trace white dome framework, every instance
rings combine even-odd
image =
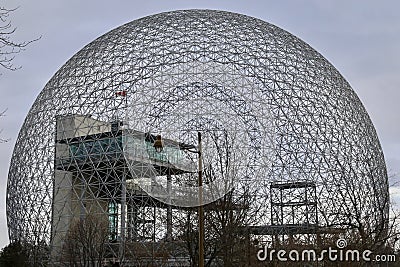
[[[199,204],[196,198],[197,157],[185,148],[197,148],[197,131],[203,134],[204,174],[210,203],[230,192],[239,199],[244,195],[251,195],[251,202],[246,208],[258,211],[251,224],[246,226],[256,235],[305,233],[330,228],[357,231],[368,237],[384,235],[388,218],[388,181],[384,159],[377,135],[366,110],[348,83],[327,60],[303,41],[276,26],[251,17],[227,12],[206,10],[187,10],[157,14],[127,23],[98,38],[79,51],[52,77],[35,101],[20,131],[10,166],[7,189],[7,214],[10,240],[25,240],[33,244],[51,244],[53,261],[55,251],[61,251],[68,232],[76,220],[82,220],[88,213],[103,218],[108,222],[107,257],[128,261],[128,250],[136,257],[159,263],[154,253],[162,244],[181,240],[179,222],[190,208]],[[164,140],[164,150],[159,154],[152,146],[158,134]],[[164,249],[173,254],[165,244]]]

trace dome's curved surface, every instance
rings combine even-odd
[[[291,34],[273,25],[255,18],[228,12],[204,10],[188,10],[162,13],[136,20],[116,28],[85,46],[61,67],[46,85],[32,106],[20,131],[10,166],[7,189],[7,215],[10,239],[50,240],[54,197],[55,148],[57,117],[74,115],[91,116],[93,121],[112,122],[119,118],[130,118],[129,127],[144,132],[178,131],[179,125],[184,125],[194,131],[212,132],[216,129],[222,133],[228,132],[229,138],[241,144],[233,147],[243,180],[258,180],[251,184],[266,212],[259,221],[263,225],[284,223],[279,214],[271,215],[272,184],[290,184],[295,187],[297,182],[306,182],[316,190],[318,226],[353,226],[362,222],[367,229],[374,229],[388,217],[388,182],[383,154],[374,128],[364,107],[348,83],[326,59],[304,42]],[[223,156],[225,162],[230,158]]]

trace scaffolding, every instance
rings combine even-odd
[[[271,226],[274,230],[275,242],[280,236],[282,244],[287,236],[293,240],[293,236],[303,234],[308,236],[318,234],[318,225],[317,202],[316,186],[315,182],[307,181],[298,181],[294,182],[275,182],[271,183],[270,188],[271,218]]]

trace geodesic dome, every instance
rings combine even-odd
[[[61,67],[45,86],[31,108],[19,133],[10,166],[7,189],[7,215],[10,240],[23,239],[34,243],[54,240],[59,232],[65,234],[72,220],[91,210],[120,221],[109,228],[113,237],[135,238],[139,233],[128,235],[131,209],[146,208],[165,209],[165,201],[180,206],[169,198],[160,197],[167,186],[158,177],[172,175],[172,185],[191,187],[195,178],[194,165],[178,166],[184,161],[196,163],[196,155],[189,155],[185,148],[197,146],[197,131],[203,134],[205,182],[235,178],[234,186],[249,189],[263,207],[263,215],[258,217],[258,226],[291,224],[296,225],[310,224],[322,227],[339,226],[347,228],[361,223],[373,232],[388,219],[388,184],[384,158],[375,130],[367,113],[359,99],[348,83],[326,59],[304,42],[291,34],[269,23],[248,16],[226,12],[206,10],[187,10],[157,14],[133,21],[114,29],[85,46]],[[167,230],[161,213],[144,211],[144,215],[154,214],[151,227],[144,225],[142,229],[151,229],[151,240],[161,239]],[[281,198],[286,191],[287,196],[301,194],[293,202],[302,203],[295,217],[280,209],[292,200]],[[141,195],[148,197],[146,204],[137,200],[138,192],[154,182],[162,189],[152,196],[150,189]],[[166,142],[164,154],[155,154],[153,144],[157,135],[161,135]],[[307,189],[314,204],[304,204]],[[131,158],[144,157],[142,162]],[[145,232],[139,234],[145,240]]]

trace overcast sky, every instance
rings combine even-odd
[[[196,8],[225,10],[253,16],[276,25],[288,31],[309,44],[328,59],[350,83],[365,106],[376,128],[384,151],[389,173],[393,175],[400,173],[400,105],[398,101],[400,97],[399,87],[400,83],[400,1],[344,0],[283,0],[277,1],[257,0],[218,0],[204,1],[184,0],[180,1],[168,0],[147,0],[143,1],[129,0],[124,1],[76,0],[61,1],[45,0],[29,1],[13,0],[1,1],[0,5],[10,8],[19,7],[11,16],[13,25],[18,28],[13,38],[17,41],[23,41],[42,36],[40,40],[30,45],[24,52],[17,55],[14,63],[23,67],[15,72],[0,70],[3,74],[0,78],[0,110],[7,109],[6,117],[0,119],[0,128],[4,129],[2,133],[2,138],[10,138],[10,142],[0,145],[0,248],[8,244],[5,207],[6,185],[9,163],[18,132],[28,111],[39,93],[50,78],[70,57],[95,38],[122,24],[145,16],[165,11]]]

